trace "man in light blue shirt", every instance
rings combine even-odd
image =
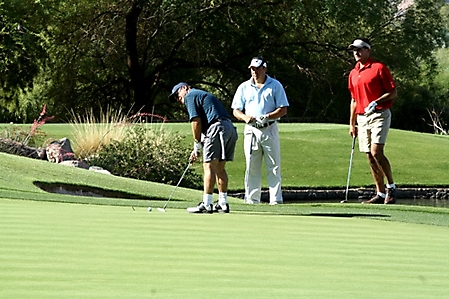
[[[282,116],[286,115],[289,104],[283,87],[281,83],[267,75],[267,62],[261,57],[256,57],[252,59],[248,68],[251,70],[251,78],[240,85],[235,94],[232,104],[233,114],[237,119],[245,122],[244,135],[244,150],[246,161],[245,186],[245,202],[249,204],[256,204],[260,203],[261,193],[261,184],[262,162],[264,159],[267,172],[267,178],[269,189],[269,201],[271,205],[281,204],[283,201],[281,185],[280,152],[280,143],[277,122]]]

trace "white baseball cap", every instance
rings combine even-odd
[[[261,66],[265,67],[266,69],[267,65],[267,64],[265,60],[261,57],[254,57],[251,61],[250,65],[247,67],[249,68],[253,67],[258,68]]]
[[[348,49],[361,48],[366,48],[370,49],[371,47],[372,46],[368,43],[360,39],[357,39],[353,41],[353,43],[348,46]]]

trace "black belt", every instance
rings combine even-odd
[[[275,121],[273,121],[266,123],[262,124],[254,123],[252,126],[259,129],[268,127],[269,126],[275,123]]]

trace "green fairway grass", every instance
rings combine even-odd
[[[166,213],[148,212],[143,208],[118,207],[10,200],[1,200],[0,205],[2,213],[0,220],[2,246],[0,248],[0,298],[396,298],[446,298],[449,291],[449,262],[447,255],[449,227],[444,227],[373,220],[369,217],[292,216],[255,214],[242,212],[216,215],[193,215],[180,210],[170,210]]]
[[[372,205],[328,203],[293,203],[275,206],[243,204],[241,199],[230,197],[231,214],[196,215],[187,213],[185,209],[198,203],[202,197],[202,190],[178,188],[167,207],[167,214],[155,209],[164,205],[174,189],[174,186],[107,175],[33,159],[0,153],[0,298],[446,298],[449,291],[448,278],[449,208],[397,205]],[[328,124],[280,124],[282,153],[283,179],[285,189],[308,188],[345,188],[351,145],[347,126]],[[398,186],[449,186],[448,137],[392,130],[386,148]],[[78,196],[45,192],[35,182],[77,185],[142,196],[146,199]],[[350,188],[373,186],[365,155],[355,151]],[[242,191],[244,173],[243,138],[239,138],[235,162],[229,164],[230,192]],[[42,127],[53,138],[70,137],[70,125],[49,124]],[[189,123],[164,124],[168,129],[190,134]],[[201,172],[201,165],[194,165],[195,169]],[[240,123],[238,129],[241,136],[243,127]],[[152,212],[147,211],[148,206],[154,207]]]
[[[282,175],[284,188],[340,188],[345,187],[347,178],[352,139],[349,135],[348,125],[328,124],[314,124],[280,123],[279,127],[281,143]],[[391,129],[385,149],[387,156],[391,163],[396,184],[400,186],[449,186],[449,160],[446,156],[449,151],[449,136],[443,136]],[[240,137],[237,143],[235,161],[227,164],[229,175],[229,187],[231,191],[239,191],[243,190],[245,163],[243,152],[243,124],[236,123]],[[356,146],[351,177],[351,187],[373,186],[373,182],[365,154],[358,151],[358,144]],[[46,124],[40,128],[50,137],[57,138],[67,137],[71,138],[71,125],[65,124]],[[163,124],[151,124],[152,128],[177,131],[187,135],[186,143],[192,143],[190,123],[165,123]],[[195,164],[193,168],[201,173],[202,169],[201,165]],[[263,185],[267,187],[266,179],[264,174]],[[186,153],[187,160],[190,153]]]

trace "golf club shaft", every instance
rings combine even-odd
[[[349,165],[347,181],[345,195],[345,201],[349,200],[348,199],[348,194],[350,178],[352,166],[354,150],[355,146],[355,142],[356,138],[355,135],[352,139],[352,146],[351,150],[350,161]]]
[[[166,208],[174,193],[180,184],[186,173],[190,167],[192,163],[192,162],[189,161],[189,163],[183,173],[176,186],[172,192],[169,198],[165,204],[163,208],[165,211],[165,207]]]

